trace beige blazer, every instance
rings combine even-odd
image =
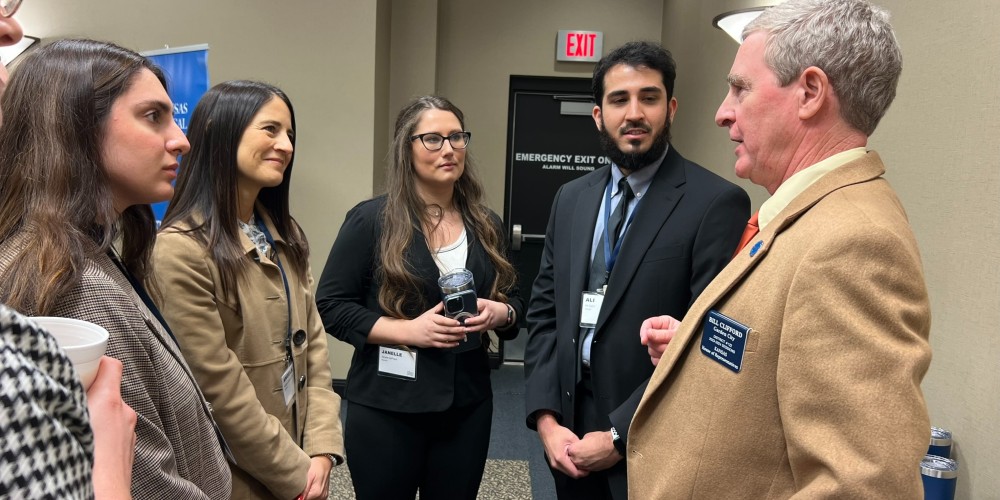
[[[830,172],[797,197],[723,270],[694,303],[654,372],[630,427],[627,458],[630,498],[639,499],[869,499],[922,499],[919,463],[929,444],[929,422],[920,383],[929,366],[929,303],[917,247],[901,204],[883,176],[884,167],[876,152]],[[703,326],[713,309],[751,328],[738,374],[701,352]]]
[[[219,270],[204,246],[193,238],[178,231],[187,226],[172,226],[160,232],[154,250],[154,272],[161,288],[160,307],[202,389],[214,409],[214,416],[238,462],[232,467],[233,481],[232,498],[294,498],[305,488],[311,456],[326,454],[344,455],[341,425],[339,419],[340,399],[332,389],[326,336],[316,309],[310,276],[303,282],[294,264],[286,256],[286,246],[269,219],[264,219],[274,237],[290,291],[292,336],[303,341],[292,345],[294,372],[294,408],[285,405],[281,377],[287,367],[285,346],[288,312],[285,290],[277,264],[259,253],[251,241],[241,231],[240,236],[244,251],[253,260],[238,288],[236,296],[222,296]]]

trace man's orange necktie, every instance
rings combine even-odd
[[[755,212],[749,220],[736,250],[734,253],[733,258],[748,244],[759,231],[758,222],[758,216],[759,212]]]

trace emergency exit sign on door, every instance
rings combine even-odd
[[[557,50],[556,57],[557,61],[594,62],[599,61],[602,56],[603,46],[603,33],[595,31],[559,30],[557,37]]]

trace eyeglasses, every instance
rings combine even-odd
[[[22,2],[22,0],[0,0],[0,16],[7,18],[11,17],[18,9]]]
[[[419,139],[425,148],[430,151],[437,151],[442,149],[445,139],[447,139],[453,149],[457,150],[461,150],[466,148],[471,140],[471,133],[466,131],[454,133],[446,137],[434,132],[415,135],[410,137],[411,141]]]

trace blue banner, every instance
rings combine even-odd
[[[199,100],[209,87],[209,80],[207,63],[208,51],[208,44],[199,45],[144,52],[143,54],[164,70],[167,80],[168,92],[173,104],[174,120],[186,135],[190,115]],[[152,205],[158,227],[164,216],[169,202],[163,202]]]

